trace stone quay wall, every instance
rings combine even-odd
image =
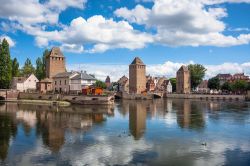
[[[246,100],[246,96],[244,95],[214,95],[198,94],[166,94],[165,98],[175,98],[188,99],[192,99],[209,100],[229,100],[240,101],[244,101]]]

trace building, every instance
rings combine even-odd
[[[65,58],[61,51],[59,47],[55,47],[51,49],[50,53],[46,58],[46,77],[49,78],[53,78],[56,74],[66,72],[65,62]]]
[[[37,90],[42,93],[45,93],[53,91],[53,83],[52,79],[46,78],[38,82],[37,83]]]
[[[129,91],[129,80],[124,74],[124,76],[120,78],[117,82],[118,83],[118,87],[117,91],[124,92],[128,93]]]
[[[219,74],[215,77],[219,79],[220,85],[221,86],[226,82],[230,82],[231,79],[232,81],[232,75],[230,74]]]
[[[170,80],[164,80],[163,84],[161,85],[164,87],[164,91],[168,93],[172,93],[172,85]]]
[[[190,93],[191,91],[191,86],[190,73],[188,69],[188,67],[183,65],[177,72],[176,79],[176,92],[179,93]]]
[[[129,66],[129,93],[134,94],[141,94],[141,93],[146,91],[146,66],[139,57],[136,57],[133,61]]]
[[[54,76],[53,79],[53,88],[54,92],[59,93],[57,92],[62,93],[69,93],[71,89],[69,88],[73,87],[71,85],[71,79],[79,74],[80,73],[74,72],[62,72],[64,73],[59,73]]]
[[[111,81],[109,76],[107,76],[105,82],[107,88],[109,88],[111,85]]]
[[[210,89],[208,87],[208,80],[204,80],[197,86],[196,91],[200,93],[209,93],[210,91]]]
[[[36,86],[39,81],[34,74],[32,74],[26,77],[13,77],[12,81],[11,86],[12,89],[17,90],[21,92],[25,92],[29,90],[36,90]]]
[[[156,86],[155,85],[154,79],[155,78],[151,77],[147,80],[146,87],[147,91],[150,92],[154,91]]]
[[[82,72],[81,70],[81,73],[79,73],[70,79],[71,84],[70,85],[70,91],[76,93],[82,92],[82,89],[87,88],[92,85],[95,84],[96,80],[96,78],[91,75],[87,74],[87,72],[86,71]]]

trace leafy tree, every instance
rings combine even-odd
[[[219,78],[215,77],[214,77],[208,80],[208,88],[213,89],[217,89],[217,91],[220,87],[220,83]]]
[[[96,87],[97,87],[101,88],[106,89],[106,85],[103,81],[97,80],[95,84],[93,85]]]
[[[248,87],[248,83],[244,80],[239,80],[235,81],[232,85],[232,90],[236,92],[236,91],[241,92],[246,91]]]
[[[12,77],[16,77],[19,76],[19,64],[16,58],[15,57],[12,61]]]
[[[187,66],[189,67],[188,68],[190,72],[191,81],[191,85],[192,89],[195,89],[202,81],[205,75],[206,69],[203,65],[199,64],[191,64]]]
[[[42,60],[39,56],[36,61],[36,74],[35,72],[36,77],[40,80],[44,78],[45,77],[44,73],[45,74],[43,66],[43,64]]]
[[[0,88],[6,89],[10,87],[10,85],[12,77],[12,63],[10,55],[9,46],[9,45],[6,39],[3,39],[2,44],[0,46]]]
[[[22,74],[23,76],[27,76],[33,73],[35,73],[35,69],[32,64],[30,59],[28,58],[27,58],[24,65],[22,69]]]
[[[175,92],[176,92],[176,78],[171,78],[169,79],[172,85],[172,91]]]
[[[46,49],[43,53],[42,62],[43,70],[42,79],[46,77],[46,59],[49,55],[50,53],[48,49]]]
[[[228,82],[226,82],[221,86],[221,90],[228,91],[232,91],[232,85]]]
[[[250,81],[248,84],[247,90],[250,90]]]

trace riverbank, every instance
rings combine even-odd
[[[62,107],[64,106],[66,107],[71,105],[71,103],[66,101],[59,101],[43,100],[38,100],[24,99],[21,99],[17,100],[4,100],[1,102],[10,102],[22,104],[31,104],[35,105],[33,104],[38,105],[54,105]]]
[[[220,95],[210,94],[212,95],[206,94],[166,94],[165,96],[166,98],[179,99],[192,99],[209,100],[227,100],[232,101],[230,100],[239,101],[246,101],[246,99],[247,99],[245,95]]]

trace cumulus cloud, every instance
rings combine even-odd
[[[6,39],[9,45],[9,47],[14,47],[15,45],[15,41],[8,36],[4,35],[3,35],[1,36],[0,37],[0,41],[1,43],[3,39]]]
[[[105,19],[102,15],[98,15],[90,17],[86,20],[84,18],[80,17],[72,20],[69,26],[64,26],[62,30],[58,31],[45,31],[33,28],[34,27],[29,27],[29,31],[26,32],[37,36],[36,39],[37,45],[40,46],[44,44],[48,44],[47,40],[48,41],[53,41],[63,43],[62,48],[65,48],[65,50],[69,50],[69,46],[71,47],[70,52],[72,52],[74,48],[79,48],[74,52],[83,52],[83,44],[90,44],[94,46],[85,52],[91,53],[96,52],[103,52],[109,49],[120,48],[126,48],[132,50],[145,47],[146,44],[153,41],[152,36],[145,33],[134,30],[132,26],[125,21],[119,21],[117,22],[112,19]]]
[[[140,25],[144,25],[148,28],[155,28],[157,32],[154,38],[154,42],[170,46],[213,46],[222,47],[233,46],[237,45],[248,44],[250,40],[249,34],[242,34],[236,37],[232,36],[227,36],[222,33],[226,28],[225,23],[220,19],[227,16],[227,12],[225,8],[219,7],[209,6],[212,4],[216,4],[228,2],[232,3],[236,1],[204,0],[199,1],[195,0],[188,1],[184,0],[155,0],[152,8],[151,9],[138,5],[133,9],[127,9],[126,7],[118,9],[113,13],[117,16],[121,17],[130,22],[135,23]],[[248,1],[237,1],[238,2],[250,2]]]
[[[128,72],[128,66],[129,64],[79,64],[72,64],[67,66],[69,70],[85,70],[89,73],[95,74],[96,78],[97,78],[104,81],[107,76],[109,75],[111,79],[111,81],[116,81],[125,74],[128,77],[129,70]],[[220,73],[232,73],[230,74],[240,73],[244,72],[246,75],[250,75],[250,62],[242,63],[243,64],[235,63],[231,63],[227,62],[222,64],[215,65],[203,64],[207,70],[206,72],[205,79],[207,79],[215,76]],[[164,62],[166,63],[160,64],[147,65],[146,69],[146,73],[149,75],[156,76],[164,76],[168,78],[175,77],[176,75],[177,70],[183,65],[193,64],[196,62],[191,61],[183,63],[168,61]]]

